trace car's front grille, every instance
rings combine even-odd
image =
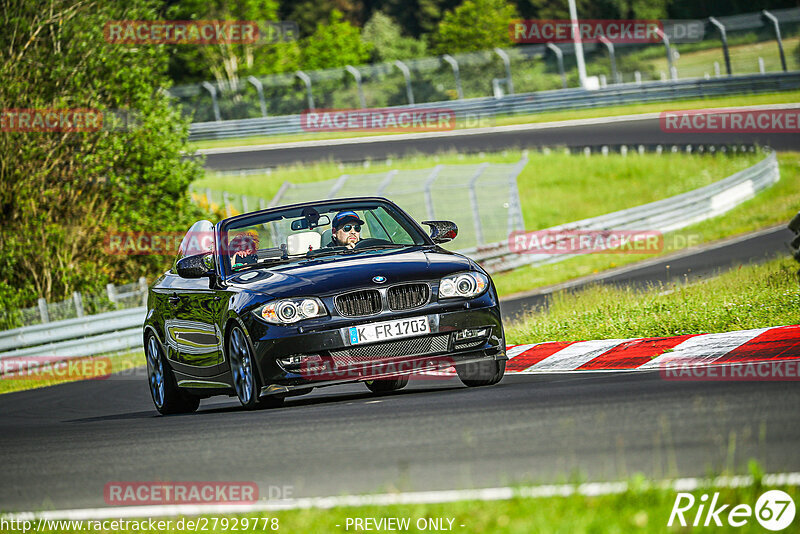
[[[341,315],[349,317],[358,317],[371,315],[379,313],[382,307],[380,293],[376,290],[363,290],[340,295],[335,298],[335,302],[337,309]]]
[[[411,338],[388,342],[349,347],[341,350],[331,350],[330,353],[337,367],[346,366],[386,358],[391,358],[403,356],[408,357],[447,352],[449,334],[439,334],[439,335]]]
[[[404,310],[416,308],[425,304],[428,300],[430,291],[428,285],[424,283],[407,284],[391,287],[387,293],[388,303],[390,310]]]

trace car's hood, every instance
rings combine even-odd
[[[385,250],[367,251],[348,256],[325,257],[314,260],[266,269],[248,271],[230,281],[232,286],[278,298],[335,293],[359,288],[385,286],[404,281],[437,279],[450,273],[472,269],[471,262],[465,257],[439,249]],[[378,276],[385,277],[386,281],[378,284],[372,279]]]

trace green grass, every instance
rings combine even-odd
[[[427,518],[452,520],[452,532],[473,533],[523,534],[544,533],[553,534],[656,532],[685,532],[692,527],[680,527],[677,522],[669,529],[667,525],[678,494],[674,489],[656,488],[642,482],[641,477],[632,481],[625,492],[609,495],[588,497],[576,492],[568,496],[542,497],[526,497],[522,487],[512,499],[493,501],[465,501],[435,504],[342,507],[234,515],[226,515],[228,529],[222,529],[220,516],[184,517],[183,530],[175,529],[178,518],[171,518],[171,528],[160,532],[189,532],[186,521],[193,521],[192,526],[207,527],[203,532],[216,533],[231,532],[235,520],[238,526],[245,517],[248,521],[248,529],[237,526],[239,530],[262,532],[359,532],[351,525],[346,529],[347,519],[364,518],[409,518],[410,532],[418,532],[416,522]],[[763,486],[758,483],[736,488],[701,487],[690,492],[695,498],[695,506],[684,515],[689,526],[694,519],[701,497],[719,492],[718,505],[729,504],[720,517],[724,527],[709,526],[705,530],[716,532],[765,532],[753,515],[745,526],[736,528],[727,525],[727,515],[733,506],[744,503],[754,509],[759,497],[767,490],[781,489],[797,503],[800,493],[797,486]],[[154,532],[144,528],[114,530],[118,532]],[[278,530],[269,529],[273,518],[277,519]],[[80,530],[61,527],[58,532],[76,532]],[[42,532],[57,531],[43,527]],[[101,532],[111,531],[92,529]]]
[[[527,230],[539,229],[607,213],[661,199],[704,186],[750,166],[764,157],[759,154],[728,156],[721,155],[647,154],[595,156],[589,157],[554,152],[550,154],[530,153],[528,163],[517,179],[525,226]],[[208,176],[194,183],[195,190],[227,191],[231,193],[272,199],[283,182],[306,183],[335,178],[345,173],[356,175],[359,171],[329,163],[308,166],[297,166],[278,170],[268,175],[238,176]],[[425,169],[440,164],[510,163],[518,161],[522,154],[518,151],[508,151],[504,154],[423,156],[395,161],[388,165],[381,163],[371,165],[367,172],[385,172],[391,169]]]
[[[743,95],[698,99],[679,100],[668,102],[646,103],[602,107],[583,110],[572,110],[556,111],[533,114],[496,117],[494,124],[498,126],[548,122],[602,117],[657,112],[668,110],[677,110],[789,103],[800,102],[800,91],[789,91],[778,93],[751,95]],[[352,132],[331,132],[327,133],[288,134],[214,140],[198,141],[190,143],[190,149],[202,149],[284,143],[328,139],[339,139],[378,135],[396,135],[391,133]]]
[[[56,373],[47,374],[47,369],[42,369],[39,378],[32,379],[16,378],[0,375],[0,394],[33,389],[79,380],[83,379],[76,376],[65,378],[59,378]],[[102,363],[110,372],[115,373],[132,369],[143,365],[145,361],[144,355],[142,350],[133,351],[103,356],[93,357],[96,359],[103,359]],[[70,362],[79,362],[84,359],[77,359]],[[91,369],[97,369],[96,366]]]
[[[684,334],[713,333],[800,323],[800,288],[797,275],[798,264],[787,257],[758,265],[746,265],[709,279],[689,284],[677,280],[664,286],[656,285],[644,290],[598,285],[574,292],[561,291],[554,294],[547,309],[529,313],[513,324],[506,324],[506,336],[508,344],[521,344],[538,342],[671,336]]]
[[[722,215],[665,235],[665,246],[662,252],[655,254],[592,254],[572,257],[552,265],[522,267],[510,272],[496,274],[492,277],[501,297],[598,273],[606,270],[678,251],[694,244],[702,244],[780,224],[786,224],[800,209],[800,152],[778,154],[781,177],[779,182],[750,200]]]

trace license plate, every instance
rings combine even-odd
[[[348,331],[351,345],[376,342],[394,339],[417,336],[431,333],[429,322],[427,317],[416,317],[412,318],[373,323],[348,328]]]

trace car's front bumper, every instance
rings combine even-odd
[[[455,365],[471,363],[489,359],[500,360],[506,359],[504,335],[498,306],[492,305],[478,308],[465,306],[455,310],[432,312],[428,310],[409,312],[390,318],[365,318],[361,320],[332,324],[330,328],[304,332],[299,330],[291,335],[253,337],[256,360],[262,383],[261,395],[289,394],[293,391],[357,381],[370,380],[442,369]],[[431,327],[429,335],[369,344],[351,345],[345,333],[348,327],[390,319],[417,316],[428,316]],[[288,370],[277,361],[292,356],[310,356],[319,356],[320,365],[309,364],[300,370]],[[456,332],[486,329],[486,336],[456,341]]]

